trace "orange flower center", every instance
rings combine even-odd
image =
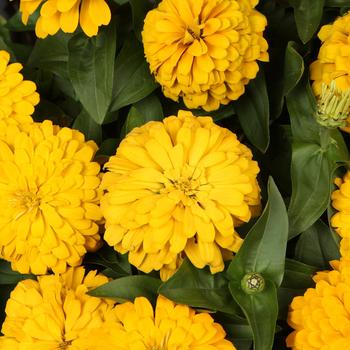
[[[66,350],[68,349],[68,345],[69,347],[72,343],[72,341],[63,341],[59,346],[58,350]]]

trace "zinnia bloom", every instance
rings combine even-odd
[[[171,301],[159,295],[155,311],[147,299],[142,297],[136,298],[134,303],[129,302],[115,306],[115,310],[117,317],[123,328],[115,332],[113,337],[115,344],[115,349],[132,350],[144,350],[155,349],[159,350],[172,349],[207,349],[234,350],[236,349],[232,343],[225,339],[226,334],[222,326],[215,322],[208,313],[197,313],[189,307],[184,305],[176,305]]]
[[[331,87],[332,82],[334,83],[336,88],[339,91],[338,96],[342,93],[347,93],[350,88],[350,51],[348,43],[350,39],[350,13],[348,13],[343,16],[336,19],[333,23],[321,27],[318,36],[322,43],[317,60],[311,64],[310,69],[313,90],[316,96],[320,98],[323,92],[326,87]],[[349,123],[350,125],[349,111],[347,114],[348,117],[345,123],[344,122],[342,117],[338,126],[344,127],[344,124],[347,126],[342,130],[350,132]],[[334,124],[334,119],[328,116],[329,121]],[[335,116],[337,121],[339,116]]]
[[[305,292],[304,296],[299,296],[294,298],[291,304],[288,319],[288,323],[294,330],[287,338],[287,346],[295,350],[302,350],[306,349],[315,350],[320,350],[327,349],[331,350],[350,349],[350,309],[349,305],[350,295],[350,266],[348,261],[332,261],[332,267],[336,270],[318,273],[314,278],[316,284],[315,288],[310,288]]]
[[[337,211],[331,219],[331,225],[335,228],[336,232],[340,235],[342,239],[340,245],[340,251],[342,256],[350,260],[350,171],[347,171],[343,178],[336,178],[335,183],[339,189],[334,191],[331,196],[332,201],[332,205]]]
[[[36,91],[36,86],[34,82],[25,80],[20,72],[23,68],[20,63],[15,63],[9,64],[10,56],[8,52],[1,50],[0,53],[0,120],[7,118],[8,122],[14,124],[18,124],[33,123],[31,116],[34,111],[34,106],[39,103],[39,95]]]
[[[116,317],[113,308],[115,302],[93,297],[85,294],[90,290],[108,282],[105,276],[97,275],[95,271],[91,271],[84,277],[85,272],[83,267],[68,269],[63,275],[49,275],[38,277],[38,281],[32,280],[26,280],[19,283],[12,292],[6,306],[6,318],[2,327],[2,332],[5,336],[0,337],[0,350],[18,350],[22,349],[33,350],[97,350],[109,350],[108,344],[105,344],[104,329],[107,322],[115,321]],[[93,339],[97,337],[99,347],[95,346]]]
[[[90,37],[96,35],[100,26],[109,24],[111,17],[111,12],[105,0],[21,0],[20,5],[20,10],[22,13],[22,20],[24,24],[27,24],[29,16],[36,10],[43,1],[45,1],[40,10],[40,16],[36,24],[36,35],[40,38],[44,38],[48,35],[54,35],[61,29],[67,33],[71,33],[75,31],[79,23],[83,31]]]
[[[33,123],[23,131],[12,125],[0,133],[0,208],[0,256],[12,263],[12,268],[22,273],[45,274],[49,268],[58,273],[65,272],[67,265],[74,266],[79,265],[85,252],[97,249],[100,238],[98,232],[99,228],[96,222],[101,219],[98,188],[100,184],[99,172],[100,168],[98,164],[91,161],[97,149],[96,144],[91,141],[85,142],[83,134],[77,131],[52,125],[49,120],[42,123]]]
[[[135,128],[121,143],[115,154],[105,166],[110,171],[103,176],[103,188],[107,191],[101,201],[101,206],[106,222],[105,240],[120,253],[129,253],[129,261],[139,269],[147,273],[153,270],[161,270],[161,278],[166,279],[178,268],[184,253],[196,267],[201,268],[209,264],[212,274],[224,269],[223,254],[230,252],[237,252],[242,242],[234,228],[243,222],[248,222],[253,214],[258,212],[260,201],[260,190],[256,179],[259,169],[249,149],[238,141],[236,135],[224,128],[217,126],[210,117],[194,117],[191,112],[180,111],[178,115],[166,118],[161,122],[150,122],[139,128]]]
[[[250,80],[255,78],[259,68],[257,60],[268,61],[268,45],[262,34],[267,24],[266,18],[254,8],[259,0],[163,0],[156,9],[152,10],[147,14],[142,35],[146,58],[150,65],[150,69],[162,87],[164,95],[176,101],[181,97],[188,108],[202,108],[207,111],[215,110],[233,100],[237,100],[245,92],[245,86]]]

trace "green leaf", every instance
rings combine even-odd
[[[69,49],[68,69],[70,78],[77,96],[84,108],[95,121],[98,124],[102,124],[105,118],[112,99],[113,80],[114,72],[114,63],[116,48],[116,27],[114,23],[101,29],[96,37],[88,38],[84,33],[80,33],[73,36],[68,45]]]
[[[125,4],[130,1],[128,0],[113,0],[116,4],[121,5]]]
[[[115,68],[114,80],[113,101],[111,107],[111,111],[116,111],[123,107],[134,103],[140,101],[156,89],[157,85],[149,70],[148,64],[145,60],[142,46],[133,35],[132,37],[127,38],[123,47],[116,60]],[[114,120],[108,117],[104,123],[112,122]]]
[[[209,309],[212,310],[225,312],[229,314],[237,314],[237,307],[231,297],[228,287],[228,281],[222,273],[212,275],[208,269],[197,269],[186,259],[182,264],[180,268],[169,280],[162,284],[158,292],[177,303],[189,305],[193,307]]]
[[[285,206],[282,198],[272,178],[269,178],[268,191],[269,197],[268,202],[262,214],[256,223],[249,232],[236,256],[232,261],[227,272],[230,280],[229,287],[231,293],[234,299],[241,307],[253,331],[254,337],[254,350],[267,350],[272,348],[278,312],[277,293],[277,287],[281,284],[284,273],[285,257],[288,234],[288,219]],[[265,287],[263,291],[253,294],[249,294],[244,292],[241,286],[241,281],[245,275],[254,272],[261,274],[265,281]]]
[[[331,7],[335,7],[350,6],[350,0],[326,0],[325,2],[325,6]]]
[[[84,261],[84,265],[89,264],[101,266],[112,270],[119,277],[128,276],[132,274],[131,265],[129,264],[127,254],[122,255],[118,253],[112,248],[106,245],[100,249],[95,253],[90,253],[85,256]]]
[[[129,0],[132,10],[132,15],[133,25],[134,31],[138,39],[138,40],[142,42],[141,31],[142,33],[144,23],[144,19],[147,13],[152,7],[150,3],[146,1],[134,0]]]
[[[326,209],[329,201],[330,193],[330,186],[334,170],[339,166],[338,162],[343,162],[349,159],[348,151],[342,136],[339,131],[335,129],[331,130],[318,125],[314,117],[316,108],[316,102],[311,90],[307,76],[299,82],[299,84],[287,95],[287,105],[290,116],[293,139],[292,154],[291,176],[292,182],[292,195],[288,211],[290,223],[290,238],[294,237],[312,225]]]
[[[119,139],[110,138],[103,141],[97,153],[99,155],[110,156],[115,154],[116,153],[116,149],[120,141]]]
[[[255,224],[251,229],[246,237],[242,246],[229,266],[227,273],[230,279],[241,280],[245,274],[253,272],[261,273],[265,279],[271,280],[278,287],[281,283],[284,272],[284,266],[286,247],[288,235],[288,218],[284,202],[271,176],[268,182],[268,188],[269,198],[266,206],[262,214]]]
[[[141,126],[146,123],[150,121],[159,121],[163,119],[163,113],[162,106],[157,96],[152,94],[142,100],[134,104],[131,108],[125,122],[124,127],[125,134],[129,133],[133,128]]]
[[[120,278],[103,285],[87,293],[92,296],[99,297],[104,297],[113,299],[120,303],[127,301],[133,301],[137,297],[143,296],[152,302],[155,302],[157,295],[157,291],[160,285],[161,285],[161,281],[158,279],[144,275],[137,275],[133,276],[129,276]]]
[[[19,11],[17,12],[7,21],[6,26],[8,29],[14,32],[34,31],[36,22],[39,16],[39,10],[37,10],[29,17],[27,25],[22,22],[22,15]]]
[[[53,36],[49,36],[44,39],[38,39],[35,44],[27,63],[29,66],[49,71],[65,79],[69,78],[68,77],[68,70],[67,66],[68,58],[68,43],[71,36],[63,33],[59,33]]]
[[[318,268],[304,264],[298,261],[290,259],[286,259],[285,272],[283,280],[278,292],[279,316],[280,319],[285,320],[287,317],[289,306],[292,301],[294,297],[304,294],[307,288],[314,287],[315,284],[312,278],[313,275],[317,272]]]
[[[267,149],[269,145],[270,136],[269,135],[269,104],[264,73],[261,69],[257,77],[249,83],[244,94],[234,105],[235,110],[238,116],[240,123],[245,134],[248,138],[250,142],[262,152],[264,153]]]
[[[295,258],[304,263],[326,269],[329,268],[328,262],[332,260],[337,260],[340,258],[339,245],[340,238],[332,232],[329,227],[320,220],[319,220],[300,235],[295,251]]]
[[[294,7],[294,14],[298,32],[300,38],[304,44],[308,42],[312,37],[316,31],[320,23],[322,17],[325,0],[309,1],[311,0],[290,0],[290,4]]]
[[[250,325],[253,330],[254,344],[254,350],[268,350],[272,349],[274,338],[278,310],[276,285],[267,279],[266,282],[264,291],[255,295],[248,295],[241,290],[239,281],[234,280],[229,283],[230,291],[235,301],[239,304],[248,320]]]
[[[35,279],[35,276],[30,274],[23,274],[23,275],[11,269],[11,265],[8,261],[0,260],[0,285],[5,285],[16,284],[20,281],[27,279]]]
[[[289,42],[287,46],[285,55],[284,78],[284,95],[286,96],[298,83],[302,77],[304,72],[304,63],[303,59],[300,55],[295,48],[297,44],[293,42]]]
[[[102,130],[101,125],[97,124],[91,116],[83,109],[79,115],[77,117],[74,122],[72,126],[72,128],[76,129],[82,132],[85,136],[87,140],[94,140],[98,145],[101,141],[102,139]]]

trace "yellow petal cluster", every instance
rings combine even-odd
[[[341,92],[346,93],[350,88],[350,48],[349,44],[350,38],[350,13],[346,13],[345,15],[336,19],[333,23],[322,26],[318,34],[318,36],[322,43],[317,60],[310,65],[310,77],[313,82],[312,87],[316,97],[320,97],[325,86],[330,87],[332,82],[334,82],[337,89]],[[345,123],[346,125],[343,130],[350,133],[350,117],[348,117]]]
[[[350,349],[350,262],[345,260],[332,262],[332,266],[335,270],[318,273],[314,278],[316,284],[315,288],[309,288],[303,296],[295,297],[291,303],[290,310],[288,317],[288,323],[294,330],[287,338],[287,346],[295,350],[341,350]]]
[[[41,3],[44,2],[40,10],[40,16],[36,24],[36,28],[35,29],[37,37],[44,38],[49,35],[55,35],[61,28],[63,32],[70,33],[74,32],[79,24],[87,36],[93,36],[97,34],[98,30],[101,25],[108,25],[111,19],[111,11],[105,0],[20,0],[20,10],[22,13],[22,20],[24,24],[27,24],[29,16],[34,13]]]
[[[112,342],[115,350],[153,350],[180,349],[197,350],[204,349],[212,350],[216,349],[225,350],[234,350],[236,349],[232,343],[225,339],[226,334],[222,326],[215,322],[208,313],[197,313],[189,307],[184,305],[176,305],[171,301],[159,295],[155,310],[147,299],[142,297],[136,298],[134,303],[129,302],[115,306],[117,318],[122,327],[112,333]]]
[[[92,160],[97,149],[96,144],[91,141],[85,142],[83,134],[72,129],[55,126],[48,120],[41,123],[32,123],[23,127],[1,123],[0,142],[0,218],[0,257],[11,262],[13,269],[23,273],[45,274],[50,269],[58,273],[64,272],[68,266],[79,266],[85,253],[98,248],[100,239],[98,232],[99,228],[96,222],[101,219],[99,204],[100,166]]]
[[[268,45],[262,34],[267,24],[266,17],[254,9],[259,0],[162,0],[158,7],[147,14],[142,35],[145,54],[151,70],[162,87],[164,95],[176,101],[181,97],[188,108],[202,108],[207,111],[215,110],[233,100],[237,100],[244,92],[245,86],[250,80],[255,78],[259,68],[256,60],[268,61]]]
[[[2,327],[2,332],[4,336],[0,337],[0,350],[7,350],[105,350],[111,349],[104,342],[107,323],[117,320],[113,308],[115,302],[89,296],[85,293],[109,281],[105,276],[97,275],[95,271],[91,271],[84,277],[85,272],[83,267],[69,269],[62,275],[49,275],[38,277],[38,281],[26,280],[19,283],[12,292],[6,306],[6,318]],[[98,339],[98,346],[96,346],[96,339]]]
[[[33,121],[31,117],[34,111],[34,106],[39,103],[39,95],[36,91],[36,86],[34,82],[25,80],[20,72],[23,68],[20,63],[15,63],[9,64],[10,58],[9,53],[3,50],[0,50],[0,120],[5,119],[10,123],[15,124],[19,124],[32,123]]]
[[[350,88],[350,48],[349,44],[350,36],[350,13],[348,13],[343,16],[336,19],[333,23],[322,26],[318,34],[318,36],[322,43],[317,60],[311,64],[310,68],[311,72],[311,80],[313,80],[313,88],[316,95],[320,95],[322,91],[322,84],[325,83],[328,87],[333,80],[334,80],[338,89],[344,91]]]
[[[337,211],[331,219],[331,224],[335,229],[342,239],[340,245],[340,251],[342,256],[346,259],[350,260],[350,171],[347,171],[343,178],[336,178],[335,183],[337,185],[338,189],[333,192],[331,196],[332,201],[332,205]]]
[[[139,269],[147,273],[153,270],[161,270],[161,279],[167,279],[181,263],[182,258],[185,254],[197,268],[202,268],[209,264],[212,274],[224,270],[223,256],[230,252],[237,252],[242,242],[234,228],[243,222],[248,222],[253,214],[257,214],[260,208],[260,190],[256,178],[259,171],[257,163],[252,160],[252,153],[246,146],[240,143],[235,134],[215,124],[210,117],[194,117],[191,112],[179,111],[178,116],[167,117],[161,122],[150,122],[134,130],[121,142],[115,156],[111,157],[106,166],[109,171],[103,175],[102,185],[106,192],[101,201],[101,208],[106,221],[106,228],[104,239],[120,253],[129,253],[129,261]]]

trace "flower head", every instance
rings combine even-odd
[[[13,269],[23,273],[45,274],[49,268],[58,273],[64,272],[67,266],[78,266],[86,252],[97,248],[99,243],[98,226],[96,222],[101,219],[99,207],[99,165],[91,161],[97,148],[93,141],[84,142],[84,135],[77,131],[52,125],[50,121],[30,124],[23,132],[19,127],[11,125],[0,133],[0,205],[2,209],[0,213],[0,256],[12,263]]]
[[[22,68],[21,63],[15,63],[9,64],[10,58],[9,53],[3,50],[0,50],[0,120],[7,118],[9,123],[16,124],[33,123],[31,116],[34,111],[34,106],[39,103],[39,95],[36,91],[36,86],[34,82],[25,80],[20,72]]]
[[[268,44],[262,35],[267,23],[265,17],[253,8],[258,4],[258,0],[163,0],[156,9],[152,10],[147,14],[142,35],[146,58],[150,65],[150,69],[162,87],[164,95],[176,101],[181,97],[188,108],[197,108],[201,107],[207,111],[219,109],[220,104],[227,104],[231,101],[239,98],[244,92],[244,87],[250,80],[255,78],[259,68],[256,60],[268,61]]]
[[[311,64],[310,69],[313,91],[319,99],[325,86],[330,88],[333,81],[334,82],[336,89],[345,94],[350,94],[350,51],[348,47],[348,43],[350,39],[350,13],[348,13],[343,16],[338,18],[332,23],[322,27],[318,35],[322,43],[317,60]],[[345,131],[350,132],[350,112],[348,107],[346,115],[348,117],[346,123]],[[339,120],[339,115],[334,117]],[[332,123],[332,118],[328,118]]]
[[[115,154],[105,166],[109,171],[103,176],[103,188],[107,191],[101,201],[102,212],[106,220],[105,241],[121,253],[129,252],[129,261],[142,271],[161,270],[161,275],[164,280],[172,274],[181,263],[182,256],[186,255],[196,267],[201,268],[208,264],[213,274],[224,269],[223,256],[228,252],[237,252],[243,240],[234,230],[240,223],[249,221],[260,205],[260,190],[256,179],[259,169],[249,149],[239,142],[235,134],[214,124],[210,117],[194,117],[191,112],[180,111],[178,115],[166,118],[161,122],[150,122],[139,128],[135,128],[121,143]]]
[[[333,192],[331,196],[332,201],[332,205],[337,211],[331,219],[331,224],[335,229],[342,239],[340,245],[340,251],[342,256],[350,260],[350,171],[347,171],[343,178],[338,178],[334,181],[338,188],[338,189]]]
[[[63,275],[49,275],[38,277],[38,281],[32,280],[26,280],[19,283],[12,292],[6,306],[6,318],[2,327],[2,332],[5,336],[0,337],[0,350],[18,350],[22,349],[37,350],[55,349],[60,350],[109,350],[108,344],[104,342],[105,327],[111,322],[116,322],[116,317],[113,308],[115,302],[88,296],[88,291],[108,282],[105,276],[97,275],[95,271],[91,271],[84,277],[85,272],[83,267],[69,268]],[[93,337],[98,336],[99,348],[92,343]]]
[[[122,325],[122,328],[114,333],[115,349],[132,350],[136,349],[141,350],[193,349],[208,349],[235,350],[234,345],[229,341],[225,339],[226,334],[222,327],[212,319],[208,313],[197,313],[189,307],[184,305],[176,305],[171,301],[159,295],[155,311],[147,299],[142,297],[136,298],[134,303],[129,302],[117,305],[115,310],[118,320]]]
[[[97,34],[100,26],[109,24],[111,17],[111,12],[105,0],[25,0],[21,0],[20,5],[20,10],[22,13],[22,20],[24,24],[26,24],[30,15],[37,9],[42,2],[44,2],[40,10],[40,16],[36,24],[36,35],[40,38],[44,38],[48,35],[54,35],[61,29],[67,33],[71,33],[75,31],[79,23],[83,31],[89,36],[93,36]]]
[[[287,338],[287,346],[295,350],[302,350],[306,349],[319,350],[328,349],[332,350],[341,349],[350,349],[350,310],[349,306],[350,290],[350,265],[349,261],[334,261],[332,264],[334,271],[321,272],[314,277],[316,284],[315,288],[309,288],[303,296],[299,296],[294,298],[290,306],[290,311],[288,317],[288,323],[294,330]]]

